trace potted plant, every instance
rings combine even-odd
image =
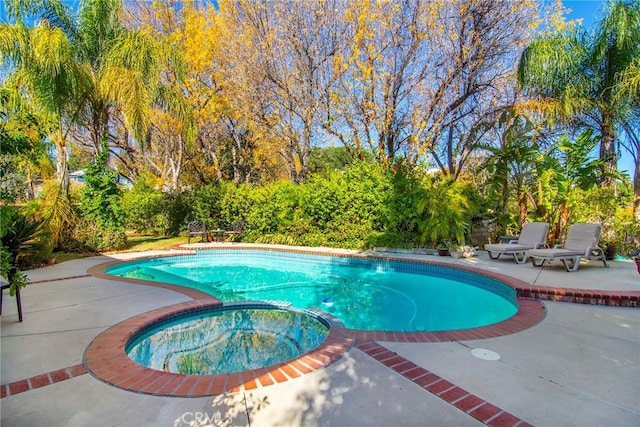
[[[452,257],[457,259],[460,258],[466,258],[470,257],[475,256],[475,248],[471,246],[462,244],[463,245],[455,245],[450,251]]]
[[[618,246],[617,242],[613,239],[610,239],[603,242],[603,248],[606,260],[613,260],[615,259],[618,248]]]
[[[461,258],[463,255],[462,247],[460,245],[456,245],[450,250],[450,254],[452,258],[457,259]]]
[[[451,245],[450,242],[446,241],[442,241],[438,246],[437,250],[439,255],[442,256],[450,256],[451,254],[450,249]]]

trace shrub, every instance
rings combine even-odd
[[[112,170],[107,167],[108,146],[104,141],[103,146],[94,163],[89,166],[85,175],[85,185],[82,190],[81,203],[79,210],[82,216],[82,227],[76,226],[74,233],[75,238],[88,247],[94,250],[107,250],[120,249],[126,247],[126,237],[124,231],[124,213],[120,205],[121,191],[117,183],[117,172]]]
[[[23,214],[17,209],[5,206],[0,206],[0,273],[10,282],[10,295],[15,295],[17,289],[27,285],[29,279],[19,270],[22,268],[35,266],[40,264],[51,255],[51,246],[46,243],[47,237],[43,227],[43,221]]]
[[[230,182],[219,182],[200,187],[190,192],[165,195],[163,214],[169,232],[173,234],[191,219],[202,220],[210,231],[218,228],[227,230],[239,225],[243,225],[242,241],[351,248],[367,248],[373,246],[399,246],[414,247],[419,245],[421,217],[417,208],[418,203],[425,198],[425,187],[417,170],[401,161],[380,164],[366,160],[352,162],[345,170],[328,171],[324,174],[312,175],[307,183],[297,184],[287,181],[277,181],[259,186],[246,184],[236,185]],[[156,206],[150,200],[146,210],[141,207],[148,199],[142,195],[134,197],[135,193],[144,193],[146,188],[141,182],[123,202],[123,206],[137,205],[127,218],[138,218],[150,217]]]
[[[115,229],[102,227],[98,223],[82,218],[73,231],[73,238],[83,246],[78,246],[81,249],[100,252],[125,249],[127,245],[126,235],[124,229]]]
[[[284,234],[289,227],[293,224],[296,219],[296,213],[299,207],[299,185],[288,181],[278,181],[269,185],[261,187],[255,187],[248,192],[249,208],[246,215],[245,233],[249,236],[257,236],[276,233]]]
[[[466,185],[458,182],[454,182],[449,178],[428,182],[425,198],[418,205],[418,210],[423,216],[422,230],[423,234],[423,241],[427,242],[462,244],[470,231],[471,220],[475,213],[474,207],[468,195],[468,189]]]
[[[177,236],[181,229],[185,228],[187,223],[193,215],[193,209],[191,204],[192,196],[191,192],[186,191],[184,192],[174,192],[164,194],[164,200],[162,208],[163,221],[164,225],[164,231],[165,235]]]
[[[165,196],[156,186],[150,174],[141,174],[130,189],[123,194],[121,201],[121,208],[124,213],[124,224],[127,229],[131,229],[140,232],[150,232],[157,233],[161,231],[164,232],[167,227],[168,223],[166,219],[164,210],[165,204]]]

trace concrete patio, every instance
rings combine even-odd
[[[96,278],[87,274],[89,268],[109,261],[158,254],[152,252],[93,257],[63,263],[27,272],[33,283],[22,291],[24,322],[18,323],[15,300],[6,294],[1,321],[1,380],[3,393],[0,405],[2,426],[183,426],[191,425],[318,426],[389,425],[428,426],[498,425],[505,419],[497,416],[475,417],[440,396],[384,365],[361,348],[353,346],[343,358],[327,367],[275,385],[202,398],[161,397],[129,392],[106,384],[82,369],[84,351],[97,335],[121,321],[150,310],[191,300],[186,295],[167,289]],[[491,339],[434,343],[380,342],[376,343],[522,421],[504,425],[574,426],[640,426],[640,309],[544,301],[547,314],[542,322],[524,331]],[[456,260],[447,257],[406,255],[420,259],[469,265],[515,277],[537,286],[640,293],[640,276],[632,262],[614,261],[608,269],[593,260],[574,273],[567,273],[559,267],[535,268],[529,264],[517,265],[510,259],[491,261],[483,251],[475,258]],[[485,361],[470,354],[473,348],[489,349],[502,357],[497,361]],[[27,389],[18,389],[25,379],[31,379]],[[43,377],[43,387],[31,380]]]

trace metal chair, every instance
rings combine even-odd
[[[200,220],[194,220],[189,222],[187,227],[188,229],[188,243],[189,245],[191,237],[201,236],[201,242],[205,242],[207,238],[206,227]]]

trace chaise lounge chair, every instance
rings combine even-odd
[[[567,237],[564,245],[555,245],[553,249],[538,249],[529,251],[533,266],[543,266],[548,262],[555,260],[561,260],[567,272],[577,271],[579,267],[581,258],[602,260],[605,268],[608,266],[603,249],[598,246],[600,236],[601,228],[600,224],[588,223],[576,223],[570,227]]]
[[[521,264],[526,263],[529,256],[528,251],[545,245],[549,224],[544,222],[532,222],[524,225],[518,239],[509,243],[497,244],[489,244],[485,245],[485,250],[487,250],[491,259],[498,259],[503,254],[508,254],[512,255],[516,263]],[[522,253],[522,260],[518,255]]]

